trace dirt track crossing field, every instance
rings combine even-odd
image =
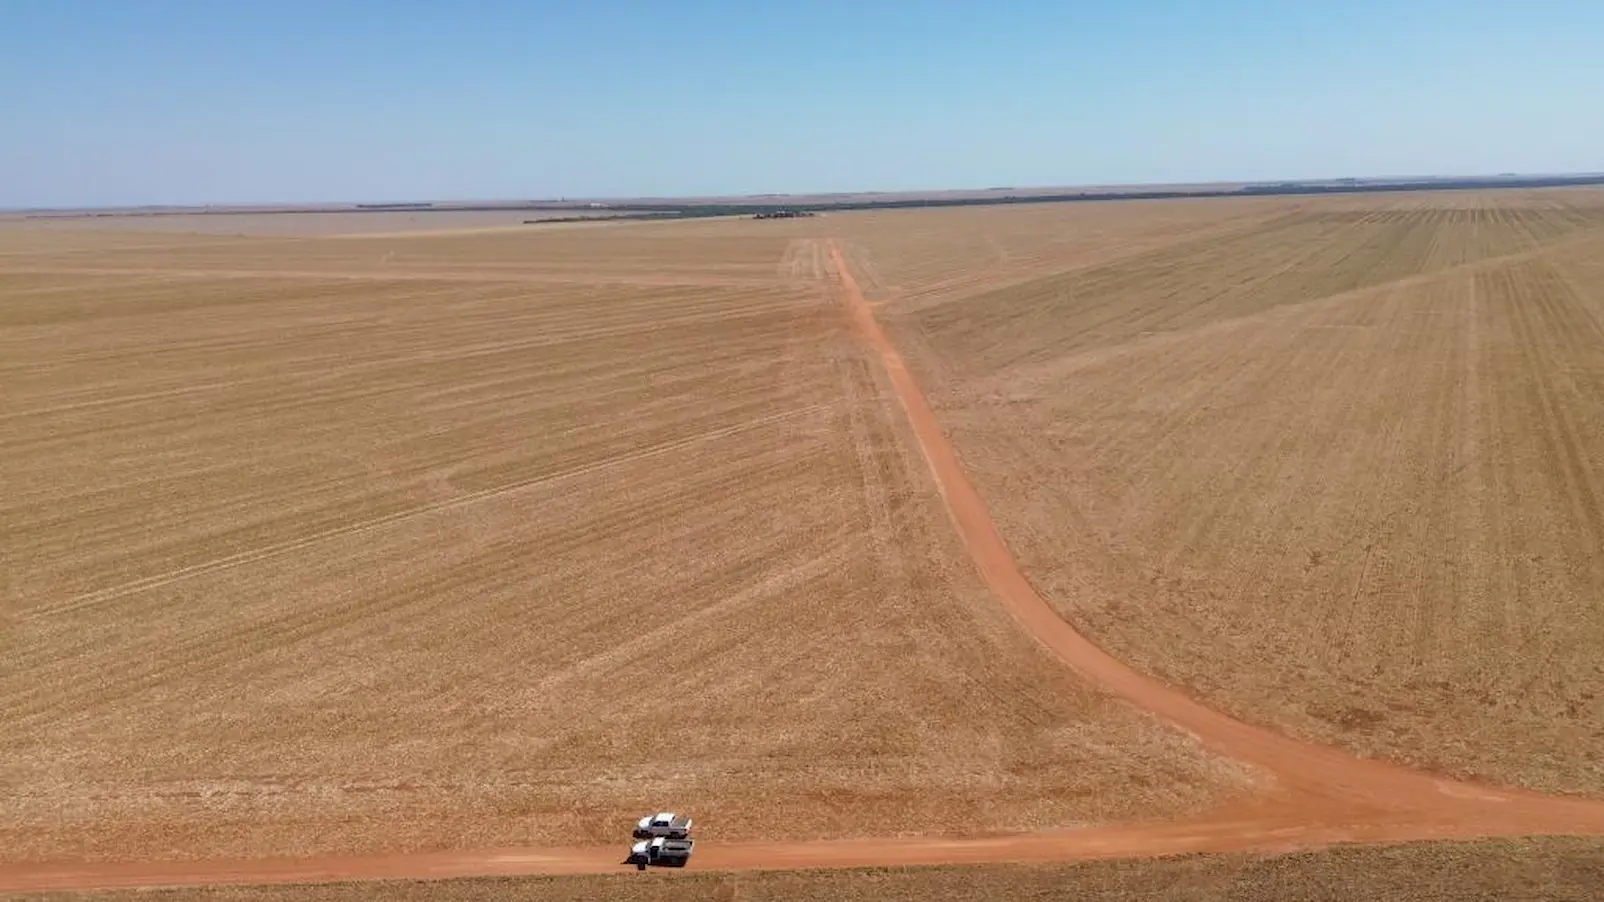
[[[1127,662],[1201,693],[1212,705],[1301,736],[1455,775],[1563,792],[1604,792],[1604,607],[1604,520],[1604,270],[1604,197],[1595,191],[1335,199],[1168,247],[934,304],[888,304],[888,320],[1031,580],[1068,619]],[[861,240],[871,257],[880,240],[866,229]]]
[[[1013,627],[969,568],[904,427],[806,236],[657,227],[606,232],[339,240],[196,239],[118,250],[123,236],[68,235],[75,250],[16,253],[0,271],[5,493],[4,659],[0,659],[0,844],[9,863],[265,857],[614,842],[623,824],[667,797],[697,813],[711,842],[890,835],[919,822],[930,832],[1033,829],[1200,811],[1251,777],[1073,679]],[[463,259],[502,275],[488,284]]]
[[[750,902],[922,902],[934,898],[964,902],[1085,898],[1106,902],[1288,902],[1354,902],[1359,899],[1398,902],[1461,902],[1466,899],[1506,902],[1594,902],[1604,877],[1604,844],[1592,839],[1556,838],[1350,847],[1308,852],[1182,856],[1178,858],[1059,864],[980,865],[818,870],[756,873],[689,870],[666,879],[643,879],[633,872],[579,877],[494,877],[448,881],[369,881],[360,883],[124,890],[96,896],[108,902],[374,902],[500,902],[507,899],[547,902],[606,899],[610,902],[701,902],[707,900]],[[60,895],[38,894],[24,899],[53,900]]]
[[[911,788],[879,815],[872,803],[855,811],[858,827],[818,827],[818,841],[775,844],[743,839],[740,825],[757,821],[742,822],[740,805],[724,800],[730,807],[719,813],[735,826],[697,862],[704,867],[808,867],[972,861],[1063,860],[1090,857],[1171,854],[1182,851],[1286,848],[1357,840],[1382,841],[1462,836],[1566,832],[1604,833],[1604,803],[1547,798],[1537,794],[1442,779],[1378,762],[1367,762],[1335,749],[1306,746],[1271,729],[1251,726],[1202,705],[1187,694],[1141,674],[1093,646],[1072,629],[1024,577],[1003,539],[1017,525],[1016,512],[1034,510],[1028,503],[1004,509],[999,517],[1002,534],[966,472],[968,440],[984,452],[986,444],[974,438],[972,412],[952,403],[956,386],[985,372],[988,356],[1006,348],[1005,344],[977,345],[966,355],[942,357],[937,351],[942,331],[929,331],[954,312],[945,309],[953,296],[935,292],[911,307],[923,320],[924,331],[908,332],[909,321],[899,319],[894,305],[887,314],[899,333],[908,334],[920,368],[937,380],[950,413],[930,407],[897,350],[885,338],[867,300],[862,296],[843,247],[858,246],[858,255],[873,254],[872,232],[860,231],[845,242],[822,243],[812,250],[796,242],[814,240],[806,224],[797,224],[788,233],[778,230],[766,265],[785,288],[805,297],[811,284],[814,299],[831,294],[811,279],[820,268],[820,253],[828,247],[829,267],[840,281],[850,318],[826,304],[815,312],[836,347],[862,348],[853,331],[877,351],[887,382],[858,353],[848,352],[852,370],[868,377],[838,381],[849,398],[874,398],[868,409],[892,430],[873,447],[899,447],[901,478],[893,484],[909,486],[903,507],[883,501],[870,503],[863,530],[885,554],[882,536],[892,536],[892,546],[903,546],[909,508],[924,510],[922,534],[933,547],[925,559],[942,582],[920,581],[910,594],[910,617],[933,598],[930,585],[943,586],[958,599],[971,631],[994,636],[993,643],[1023,635],[1009,626],[1008,616],[1041,645],[1024,644],[1009,652],[999,645],[973,647],[974,661],[987,661],[998,679],[988,685],[1010,685],[1010,693],[992,695],[993,702],[1022,696],[1041,706],[1046,698],[1066,698],[1080,707],[1062,715],[1083,728],[1058,747],[1056,762],[1077,754],[1083,770],[1093,747],[1104,757],[1096,759],[1111,787],[1123,778],[1124,787],[1104,791],[1131,793],[1131,787],[1151,786],[1154,766],[1168,768],[1167,794],[1143,795],[1152,807],[1143,815],[1168,820],[1168,824],[1121,826],[957,841],[937,838],[823,840],[824,836],[875,832],[919,804],[917,790]],[[439,876],[474,873],[570,873],[617,866],[605,861],[615,850],[600,848],[544,851],[510,848],[497,852],[469,852],[251,863],[141,864],[82,866],[25,865],[10,869],[0,885],[19,888],[34,885],[137,885],[170,882],[186,874],[200,880],[305,879],[311,872],[323,879],[351,876]],[[1093,682],[1179,726],[1219,757],[1212,758],[1137,718],[1122,728],[1119,717],[1133,718],[1135,709],[1111,705],[1057,673],[1051,688],[997,671],[999,651],[1010,668],[1045,663],[1042,648]],[[1432,284],[1419,278],[1423,272],[1481,273],[1482,258],[1466,259],[1466,250],[1441,250],[1438,243],[1425,241],[1430,250],[1400,263],[1383,263],[1383,275],[1343,276],[1344,292],[1365,292],[1374,286]],[[1193,316],[1205,331],[1215,323],[1235,321],[1296,303],[1276,300],[1282,295],[1250,287],[1207,300],[1222,313],[1199,313],[1165,309],[1157,322],[1188,323]],[[1556,217],[1572,225],[1545,230],[1531,223],[1520,226],[1530,243],[1508,252],[1500,237],[1488,238],[1490,260],[1516,262],[1552,244],[1558,254],[1586,245],[1587,216],[1574,213]],[[1218,222],[1200,222],[1190,234],[1198,242],[1245,240],[1231,230],[1250,234],[1256,223],[1288,223],[1258,208],[1231,211],[1235,224],[1227,227]],[[986,311],[992,324],[1010,324],[1017,318],[1002,299],[966,307],[969,327],[944,333],[965,341],[978,329],[977,309]],[[181,567],[138,579],[112,585],[113,599],[161,591],[171,584],[160,581],[176,573],[184,583],[190,571]],[[1066,272],[1095,272],[1097,266],[1123,267],[1121,252],[1111,248],[1079,250],[1081,266],[1062,259],[1057,265]],[[103,587],[81,592],[53,610],[61,616],[83,617],[106,601],[95,593],[109,591]],[[956,556],[967,550],[983,579],[983,587],[963,572],[933,564],[940,559],[939,549]],[[243,557],[246,567],[301,551],[298,538],[258,546],[263,558]],[[1007,340],[1027,348],[1021,359],[1041,360],[1040,325]],[[747,226],[711,224],[677,233],[692,241]],[[1238,281],[1242,285],[1289,285],[1287,298],[1311,291],[1307,280],[1284,283],[1271,279]],[[614,748],[636,723],[621,721],[603,746],[590,746],[590,754]],[[912,432],[904,432],[883,399],[894,395],[911,420]],[[846,417],[848,435],[861,435],[863,406],[855,405]],[[943,500],[963,544],[955,548],[941,516]],[[1579,450],[1570,472],[1585,481],[1589,457]],[[769,414],[786,420],[808,416],[808,404]],[[866,640],[882,638],[888,626],[877,624],[852,634]],[[583,693],[597,671],[581,672],[568,688]],[[736,653],[737,646],[722,645],[714,657],[702,657],[703,667]],[[958,421],[956,449],[942,429],[949,415]],[[980,810],[1008,807],[1006,793],[995,793]],[[41,615],[22,610],[21,623],[50,619],[53,608],[46,607]],[[876,670],[857,670],[840,687],[857,686]],[[886,465],[885,455],[866,458],[860,442],[856,455],[860,475],[867,459]],[[874,229],[873,218],[846,222],[846,231]],[[390,528],[389,516],[410,519],[404,510],[371,518],[382,528]],[[871,604],[876,609],[894,608],[895,592],[883,595]],[[79,411],[86,399],[62,399],[61,411]],[[1362,232],[1374,216],[1366,214],[1346,219]],[[939,632],[923,633],[919,644],[954,639]],[[806,372],[805,355],[787,357],[794,372]],[[979,489],[998,496],[997,484],[988,485],[983,464]],[[810,383],[794,377],[779,381],[785,391]],[[1119,325],[1092,327],[1097,335],[1119,334]],[[1203,812],[1206,798],[1236,798]],[[751,803],[753,813],[775,803],[772,796]],[[232,570],[231,557],[213,557],[210,564]],[[1143,328],[1131,334],[1137,342],[1146,341],[1155,330]],[[1557,396],[1551,391],[1535,396],[1554,409]],[[1119,742],[1106,742],[1110,728],[1126,730]],[[809,398],[823,412],[831,409],[830,398]],[[1039,666],[1033,679],[1049,679],[1053,669]],[[478,505],[470,492],[460,506],[470,510]],[[722,800],[711,791],[704,807],[716,807]],[[1196,269],[1214,258],[1206,255],[1186,265]],[[719,278],[728,279],[735,267],[720,265]],[[1065,599],[1049,586],[1049,597],[1062,607]],[[896,290],[881,285],[888,301],[896,302]],[[1247,770],[1224,763],[1228,758],[1253,766]],[[167,398],[162,388],[149,389],[150,397]],[[733,664],[722,672],[732,678],[741,671]],[[694,742],[696,734],[688,729],[676,734]],[[1032,557],[1025,557],[1025,573],[1033,575]],[[883,570],[869,565],[857,578]],[[1358,239],[1357,247],[1368,247],[1373,237]],[[456,502],[446,500],[442,509],[454,512]],[[1004,615],[1004,621],[986,620],[986,614]],[[952,717],[952,711],[931,714],[938,719]],[[1398,254],[1391,250],[1378,259],[1391,260]],[[1084,337],[1084,327],[1064,334]],[[794,435],[786,435],[788,449],[796,445]],[[864,791],[862,784],[838,797]],[[1056,287],[1047,297],[1067,296]],[[1030,289],[1032,279],[1012,284]],[[771,608],[758,613],[773,617],[778,609]],[[720,709],[717,716],[732,717],[730,709]],[[735,434],[714,431],[715,440]],[[993,704],[977,709],[995,715]],[[1586,504],[1576,509],[1585,523]],[[1355,742],[1351,731],[1338,741]],[[799,630],[812,621],[792,621]],[[321,534],[313,531],[312,542],[322,542]],[[835,668],[843,666],[840,658],[828,662]],[[1069,826],[1063,820],[1041,826]],[[927,465],[934,481],[922,475]],[[775,729],[783,721],[773,721],[766,728]],[[673,723],[669,720],[657,720],[657,727]],[[1300,273],[1302,268],[1293,266],[1285,272]],[[482,680],[488,668],[474,672]],[[1072,348],[1084,339],[1071,337]],[[196,578],[210,575],[203,567]],[[884,475],[873,482],[887,485]],[[822,435],[839,427],[825,426]],[[50,261],[31,260],[36,267]],[[861,615],[863,600],[854,607]],[[115,594],[131,586],[126,596]],[[621,695],[607,699],[616,705]],[[1094,744],[1093,735],[1106,739]],[[192,815],[199,824],[205,816]]]

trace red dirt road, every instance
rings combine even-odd
[[[696,867],[711,870],[822,868],[992,862],[1033,862],[1164,856],[1192,852],[1281,851],[1347,842],[1385,842],[1544,834],[1604,835],[1604,800],[1557,797],[1444,779],[1303,742],[1237,720],[1202,705],[1183,692],[1137,672],[1096,647],[1060,617],[1023,576],[904,361],[880,327],[835,242],[829,248],[845,302],[861,335],[876,349],[964,543],[991,590],[1012,615],[1056,657],[1088,679],[1192,735],[1215,752],[1255,766],[1265,774],[1260,793],[1202,817],[1180,821],[972,839],[916,838],[709,844],[696,854]],[[513,849],[284,860],[0,865],[0,892],[188,885],[285,883],[607,872],[622,869],[623,844],[613,848]]]
[[[1367,839],[1396,840],[1526,834],[1604,834],[1604,800],[1563,798],[1439,778],[1382,762],[1360,759],[1342,750],[1307,743],[1235,719],[1206,706],[1177,689],[1138,672],[1097,647],[1061,618],[1024,577],[905,363],[875,319],[837,245],[831,244],[831,255],[859,332],[879,351],[884,368],[907,415],[967,550],[995,595],[1027,631],[1078,673],[1194,736],[1215,752],[1260,767],[1274,782],[1257,805],[1255,822],[1347,827]],[[1242,822],[1224,813],[1192,823],[1200,830],[1213,823]]]

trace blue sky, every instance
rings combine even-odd
[[[719,2],[240,2],[221,0],[0,0],[0,207],[136,204],[667,195],[1265,179],[1301,177],[1604,170],[1604,3],[1593,0],[1505,2],[1233,0],[1206,2]]]

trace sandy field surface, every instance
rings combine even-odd
[[[100,894],[18,894],[17,900],[93,899],[99,902],[280,902],[503,902],[573,902],[602,899],[629,902],[922,902],[933,899],[973,902],[1044,900],[1097,900],[1101,902],[1537,902],[1594,902],[1604,884],[1604,845],[1595,839],[1549,839],[1416,844],[1392,847],[1343,847],[1318,851],[1257,856],[1217,855],[1065,865],[892,868],[739,874],[684,873],[554,878],[507,878],[290,886],[123,891]]]
[[[1447,774],[1564,792],[1604,791],[1604,503],[1604,192],[1544,191],[1364,196],[1295,202],[1207,203],[1219,219],[1198,227],[1169,212],[1136,229],[1143,240],[1078,253],[1068,250],[1103,224],[1081,211],[1039,211],[1041,230],[924,222],[925,233],[964,235],[933,255],[889,219],[859,221],[851,235],[854,260],[870,260],[881,281],[868,288],[1029,577],[1067,619],[1116,656],[1254,723]],[[1057,271],[985,290],[950,290],[951,273],[989,264],[996,270],[1058,233]],[[1168,222],[1185,228],[1159,244]]]
[[[667,800],[694,812],[708,841],[1030,830],[1191,812],[1252,782],[1252,774],[1078,681],[1010,622],[970,567],[873,363],[835,296],[822,243],[760,223],[700,223],[594,230],[370,240],[0,233],[0,383],[7,401],[0,459],[6,563],[0,606],[0,845],[8,862],[266,856],[617,841],[634,816]]]
[[[455,211],[382,210],[265,213],[261,212],[166,213],[159,215],[44,214],[40,215],[0,214],[0,229],[20,228],[44,232],[166,234],[264,236],[415,235],[486,230],[522,230],[553,227],[557,224],[528,225],[525,220],[560,217],[569,218],[604,215],[608,212],[576,209],[559,211],[507,210]]]
[[[1342,842],[1604,831],[1604,804],[1495,786],[1588,794],[1599,789],[1600,505],[1604,192],[1501,192],[950,210],[519,231],[272,237],[0,231],[0,376],[9,398],[0,516],[8,535],[0,699],[2,888],[608,872],[624,823],[669,795],[698,816],[709,871],[1018,862],[1316,848]]]

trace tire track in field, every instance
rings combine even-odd
[[[1540,413],[1546,449],[1552,465],[1561,473],[1569,501],[1576,506],[1580,519],[1599,547],[1604,547],[1604,508],[1597,494],[1580,437],[1549,366],[1545,347],[1557,344],[1576,351],[1580,330],[1586,326],[1573,317],[1575,297],[1564,297],[1566,286],[1545,266],[1528,265],[1498,272],[1506,303],[1512,311],[1517,341],[1526,365],[1528,398],[1532,408]],[[1521,286],[1531,286],[1530,294],[1521,290]]]
[[[874,317],[837,244],[830,242],[830,255],[853,323],[881,361],[955,527],[974,564],[999,603],[1051,654],[1095,684],[1187,733],[1217,753],[1257,766],[1273,777],[1260,793],[1202,816],[1170,822],[972,838],[916,837],[718,844],[704,849],[695,862],[704,869],[733,871],[1139,858],[1205,852],[1282,852],[1348,842],[1388,842],[1545,834],[1604,835],[1604,800],[1552,796],[1441,778],[1292,738],[1215,711],[1177,688],[1141,674],[1093,644],[1066,621],[1035,591],[1013,558],[907,366]],[[624,868],[617,847],[535,848],[242,861],[83,863],[0,866],[0,892],[228,884],[280,884],[364,880],[607,873]]]
[[[1604,834],[1604,800],[1548,796],[1534,792],[1445,779],[1381,761],[1362,759],[1340,749],[1308,743],[1244,722],[1204,705],[1181,689],[1142,674],[1102,650],[1060,617],[1024,576],[905,363],[876,320],[834,242],[830,251],[855,326],[878,353],[965,547],[994,596],[1053,655],[1086,678],[1196,738],[1214,752],[1266,770],[1276,784],[1257,805],[1264,822],[1277,821],[1311,828],[1338,820],[1372,841],[1404,841],[1445,837],[1463,838],[1533,834]],[[1215,823],[1207,815],[1195,825]],[[1145,854],[1163,854],[1156,846]]]
[[[58,616],[195,577],[258,562],[307,548],[330,540],[369,532],[417,517],[463,507],[486,500],[586,475],[616,466],[639,461],[710,441],[824,410],[829,405],[815,404],[751,420],[556,473],[543,475],[466,493],[457,497],[322,531],[306,537],[252,549],[76,596],[57,604],[33,608],[23,613],[20,618],[29,620]]]
[[[260,654],[262,650],[293,646],[381,615],[392,628],[429,614],[433,600],[484,573],[483,564],[474,569],[453,568],[430,580],[427,591],[402,596],[381,591],[352,599],[340,599],[314,609],[292,611],[231,634],[206,632],[190,636],[169,636],[150,645],[116,669],[98,672],[94,682],[56,678],[76,663],[66,659],[37,669],[40,677],[34,684],[0,700],[5,719],[24,730],[35,720],[66,707],[119,705],[145,691],[178,678],[237,663]],[[630,516],[671,517],[686,501],[671,490],[656,498],[638,501]],[[588,535],[569,535],[541,546],[541,557],[566,554],[590,540]],[[705,493],[715,487],[720,476],[703,476],[696,491]],[[747,464],[769,471],[756,456]]]

